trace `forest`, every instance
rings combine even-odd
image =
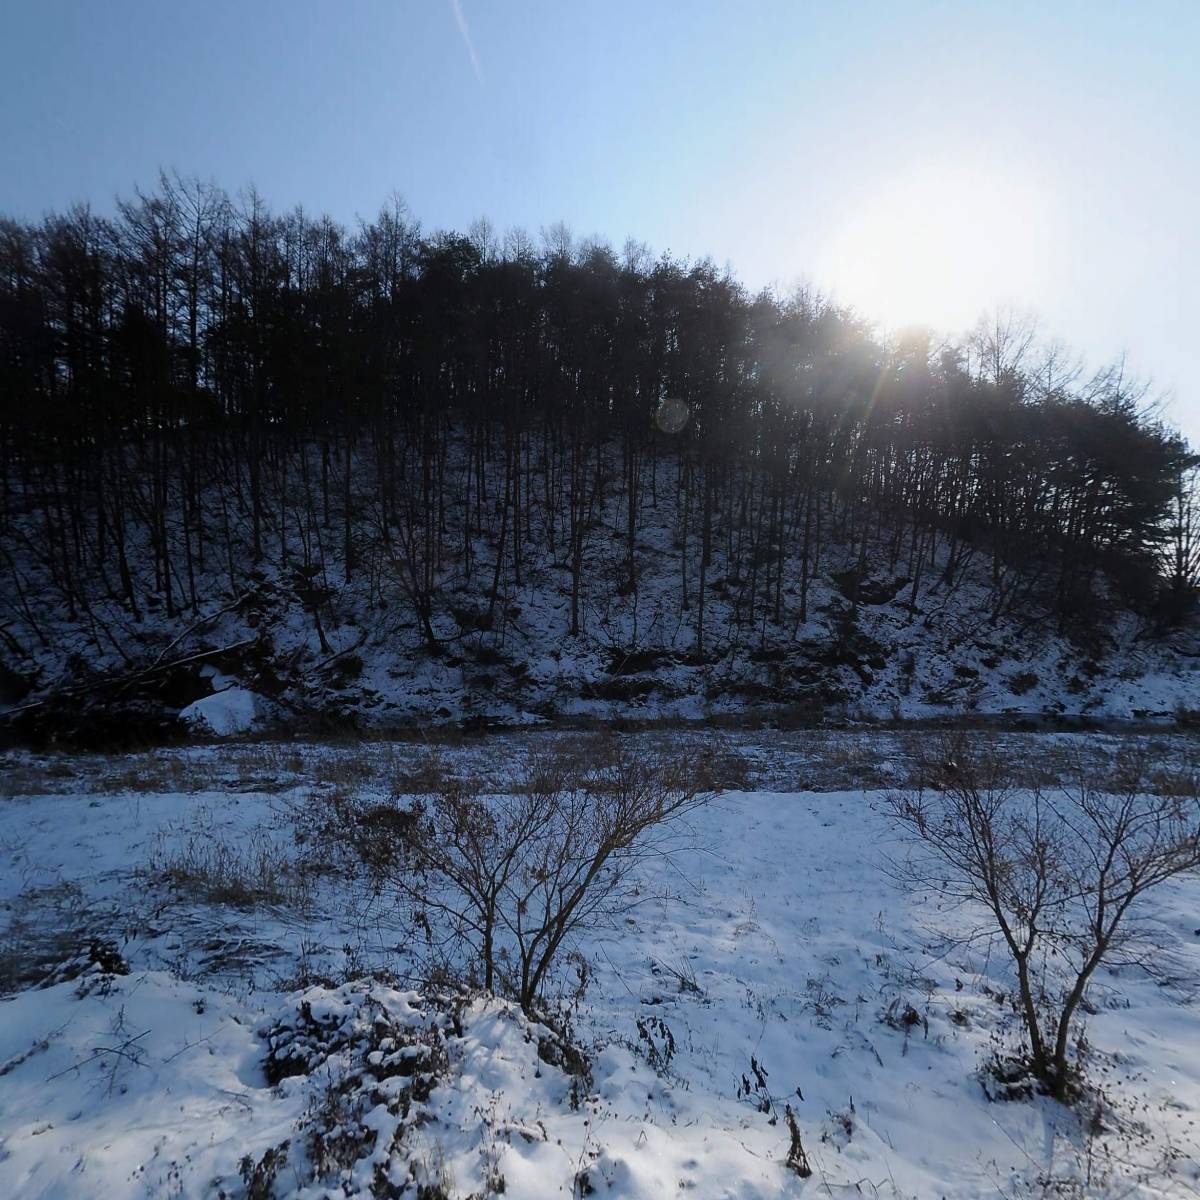
[[[424,233],[399,198],[352,230],[298,208],[277,216],[253,190],[233,197],[215,185],[163,173],[156,188],[120,202],[111,218],[80,205],[36,223],[0,222],[0,575],[7,598],[0,628],[10,679],[55,640],[53,612],[126,667],[138,663],[137,631],[164,620],[173,629],[243,597],[269,574],[284,583],[327,653],[331,606],[347,587],[381,607],[393,601],[434,656],[461,630],[503,638],[513,595],[537,564],[553,564],[569,597],[569,637],[587,623],[589,589],[636,600],[642,573],[639,537],[652,511],[671,525],[672,606],[698,660],[733,632],[752,642],[786,641],[809,617],[810,588],[836,545],[849,601],[879,572],[904,581],[911,605],[932,571],[948,587],[968,562],[984,564],[992,619],[1035,608],[1069,635],[1078,616],[1130,608],[1163,630],[1194,610],[1200,566],[1195,453],[1162,422],[1120,364],[1086,375],[1060,347],[1040,344],[1029,321],[1000,312],[956,342],[920,330],[883,339],[866,321],[812,291],[752,294],[709,261],[681,261],[629,240],[620,252],[553,225],[536,239],[478,222],[466,233]],[[592,564],[597,546],[619,548],[603,578]],[[730,614],[714,623],[715,594]]]

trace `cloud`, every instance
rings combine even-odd
[[[482,68],[473,43],[469,27],[462,9],[460,0],[449,0],[449,4],[469,57],[476,78],[482,84],[484,80]]]

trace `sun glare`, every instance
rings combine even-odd
[[[1046,267],[1047,244],[1045,207],[1039,189],[1025,181],[984,170],[962,167],[924,170],[885,184],[850,212],[828,247],[820,277],[836,298],[890,329],[918,323],[953,332],[973,323],[980,313],[1016,297],[1035,296]]]

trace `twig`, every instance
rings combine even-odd
[[[106,1054],[111,1054],[127,1059],[137,1065],[144,1065],[136,1055],[128,1053],[128,1048],[151,1032],[148,1028],[140,1034],[128,1039],[118,1047],[100,1047],[92,1054],[83,1060],[67,1068],[48,1077],[46,1082],[52,1081],[74,1071],[78,1070]]]
[[[163,1065],[169,1064],[189,1050],[211,1041],[213,1035],[209,1035],[190,1042],[186,1042],[178,1051],[162,1060]]]

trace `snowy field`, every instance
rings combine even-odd
[[[8,755],[0,804],[0,1197],[531,1197],[810,1197],[1195,1196],[1200,1186],[1200,878],[1185,876],[1156,893],[1149,916],[1169,954],[1170,971],[1102,970],[1091,986],[1085,1021],[1092,1099],[1071,1112],[1044,1098],[989,1102],[979,1070],[986,1057],[1017,1043],[1010,965],[994,946],[948,944],[976,915],[897,886],[893,865],[902,852],[882,798],[909,779],[910,758],[929,734],[732,734],[720,748],[717,795],[676,833],[673,859],[639,882],[641,900],[617,925],[588,932],[563,953],[551,993],[558,1033],[431,970],[409,909],[370,889],[312,834],[338,797],[399,798],[420,792],[425,750],[413,744],[230,744],[103,758]],[[1115,736],[1023,735],[1005,738],[1005,751],[1022,781],[1049,783],[1079,755],[1101,768],[1123,741]],[[498,790],[535,737],[444,746],[445,762],[486,775]],[[1197,767],[1196,742],[1167,736],[1149,743],[1164,778]],[[813,1173],[804,1179],[789,1167],[793,1120]],[[581,1072],[572,1045],[591,1061]]]

